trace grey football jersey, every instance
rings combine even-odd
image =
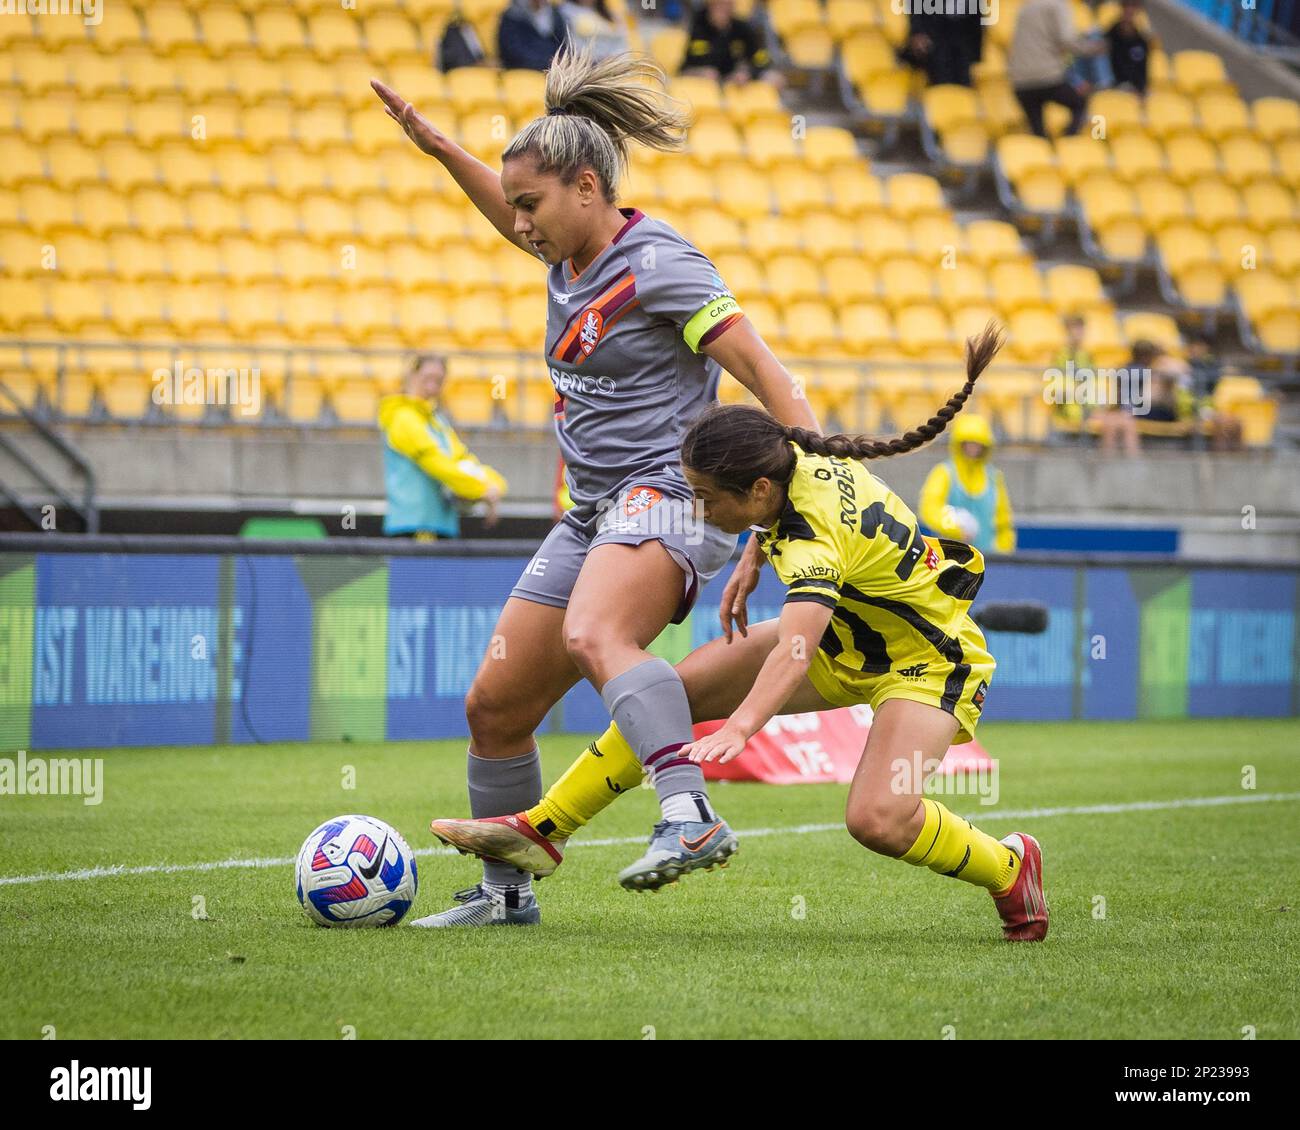
[[[637,479],[650,478],[669,494],[691,497],[679,465],[679,445],[688,426],[716,396],[721,366],[697,351],[742,316],[737,303],[709,259],[673,229],[635,209],[622,209],[628,222],[580,275],[574,276],[569,260],[549,268],[546,361],[556,393],[555,424],[574,507],[564,519],[589,532],[595,524],[601,499],[611,499]]]

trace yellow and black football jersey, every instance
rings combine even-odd
[[[789,587],[785,601],[814,601],[835,610],[819,647],[839,665],[867,674],[904,673],[929,659],[963,665],[962,640],[978,630],[966,615],[985,575],[983,554],[964,543],[921,535],[914,512],[859,460],[810,455],[794,444],[797,460],[784,511],[772,528],[755,533],[780,580]]]

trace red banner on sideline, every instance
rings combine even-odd
[[[724,766],[712,761],[701,766],[707,779],[761,781],[777,784],[850,781],[860,759],[870,729],[872,714],[870,706],[857,705],[825,711],[776,716],[751,739],[742,753]],[[941,765],[940,772],[951,774],[992,766],[991,758],[977,741],[951,746]],[[722,720],[693,725],[695,739],[721,729]]]

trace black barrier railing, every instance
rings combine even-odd
[[[0,533],[0,553],[95,553],[260,556],[365,556],[481,558],[488,557],[529,557],[537,550],[541,539],[474,539],[419,542],[406,538],[336,537],[321,539],[254,539],[212,535],[185,537],[127,534],[71,534],[52,532],[44,533]],[[1005,564],[1062,566],[1226,569],[1256,571],[1300,571],[1300,560],[1252,560],[1179,557],[1163,554],[1120,554],[1041,550],[1020,552],[1013,555],[985,554],[990,565]]]

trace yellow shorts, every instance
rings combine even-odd
[[[955,716],[959,726],[954,745],[972,740],[996,664],[977,625],[967,617],[956,639],[959,648],[951,648],[947,657],[934,648],[897,659],[889,672],[879,674],[859,672],[839,663],[823,650],[818,650],[808,670],[808,678],[824,699],[837,706],[868,704],[875,710],[888,699],[904,699],[933,705]]]

